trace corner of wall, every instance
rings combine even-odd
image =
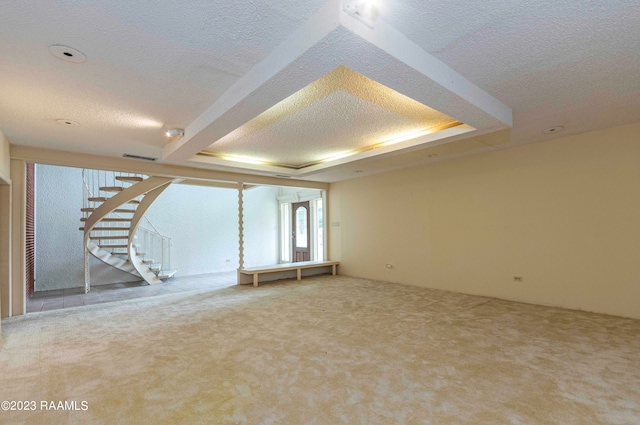
[[[0,184],[10,184],[10,151],[9,142],[2,131],[0,129]]]
[[[341,261],[341,230],[340,226],[341,214],[341,192],[338,186],[331,184],[329,189],[327,198],[328,244],[328,258],[335,261]]]

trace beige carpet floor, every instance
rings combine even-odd
[[[465,424],[640,424],[640,321],[339,276],[324,276],[294,281],[167,295],[39,313],[3,320],[0,347],[0,401],[37,401],[36,411],[0,411],[0,424]],[[43,410],[40,402],[76,401],[78,410]]]

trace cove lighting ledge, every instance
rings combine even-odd
[[[332,167],[339,166],[354,161],[375,157],[384,158],[385,156],[421,149],[432,146],[443,144],[466,137],[465,134],[476,131],[473,127],[463,124],[439,131],[431,132],[424,135],[417,136],[409,140],[399,141],[394,144],[386,145],[377,144],[374,148],[347,156],[328,162],[323,162],[300,169],[296,171],[296,177],[303,177]]]
[[[220,159],[229,161],[255,165],[269,165],[269,163],[265,161],[248,157],[231,155],[222,155],[221,154]]]

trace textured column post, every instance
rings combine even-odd
[[[242,182],[238,182],[238,214],[239,236],[239,265],[237,283],[240,284],[241,275],[239,271],[244,268],[244,227],[243,204],[243,186],[244,186]]]
[[[89,293],[90,289],[90,270],[89,255],[89,251],[85,243],[84,252],[84,289],[85,293]]]

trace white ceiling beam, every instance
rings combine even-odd
[[[307,23],[293,33],[281,44],[237,82],[185,129],[184,137],[165,146],[162,159],[174,161],[185,161],[212,144],[216,140],[243,124],[255,116],[309,84],[330,70],[323,67],[311,67],[289,76],[288,81],[279,82],[277,76],[281,74],[306,52],[319,44],[333,31],[339,27],[340,0],[329,0],[313,16]],[[208,129],[207,135],[215,137],[200,137],[205,129]],[[266,92],[263,96],[255,96],[262,90]],[[263,90],[266,86],[270,90]]]

